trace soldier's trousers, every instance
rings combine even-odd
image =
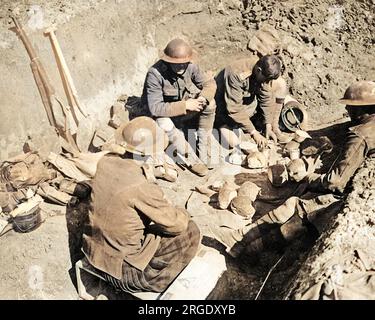
[[[210,145],[209,142],[209,138],[211,135],[215,118],[216,103],[213,99],[208,106],[202,111],[198,113],[196,112],[192,112],[182,116],[170,118],[166,117],[160,117],[155,119],[159,126],[164,130],[168,137],[172,147],[167,149],[166,151],[169,156],[179,162],[174,155],[173,152],[175,150],[184,157],[187,157],[192,164],[199,162],[199,160],[196,154],[195,150],[189,142],[194,142],[194,147],[196,139],[194,135],[188,137],[189,143],[185,138],[184,133],[179,129],[183,123],[196,117],[199,117],[198,128],[198,147],[201,158],[205,163],[205,157],[209,152]]]
[[[103,274],[104,278],[116,288],[126,292],[163,292],[169,285],[187,265],[192,259],[196,255],[201,238],[200,232],[196,224],[190,220],[187,230],[180,234],[174,237],[163,237],[157,250],[154,256],[144,270],[142,271],[132,266],[124,261],[122,270],[123,276],[121,281],[107,274]]]

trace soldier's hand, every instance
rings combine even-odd
[[[316,168],[315,165],[315,159],[312,157],[303,157],[303,160],[304,158],[307,164],[307,173],[308,175],[314,173]]]
[[[271,138],[276,144],[277,142],[277,136],[274,131],[273,132],[272,125],[270,124],[266,124],[266,139],[269,140]]]
[[[204,106],[201,100],[197,99],[190,99],[186,100],[186,110],[188,111],[192,111],[199,112],[203,110]]]
[[[310,174],[314,173],[316,170],[321,168],[322,166],[322,162],[320,158],[320,156],[316,157],[318,158],[308,157],[304,157],[304,158],[306,161],[308,166],[307,167],[307,173]]]
[[[197,99],[202,103],[205,108],[209,103],[205,97],[201,96],[200,95]]]
[[[263,136],[257,131],[255,131],[252,135],[252,137],[257,145],[258,147],[262,148],[266,147],[268,143],[267,139]]]
[[[316,158],[315,163],[315,169],[321,169],[323,167],[323,163],[321,159],[320,155]]]

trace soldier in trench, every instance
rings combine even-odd
[[[345,150],[337,163],[331,171],[323,175],[314,175],[310,177],[310,189],[315,190],[328,190],[337,193],[343,193],[347,184],[357,170],[361,165],[366,157],[371,156],[375,150],[375,82],[369,81],[359,81],[348,87],[342,99],[341,98],[339,103],[346,104],[346,109],[351,119],[351,123],[345,144]]]
[[[159,125],[166,133],[172,145],[183,158],[185,163],[192,172],[200,176],[204,176],[208,173],[208,169],[207,165],[210,165],[210,151],[208,146],[209,136],[211,135],[215,118],[215,113],[216,105],[214,100],[214,96],[216,91],[216,84],[214,80],[206,77],[197,64],[192,62],[193,56],[193,48],[181,39],[174,39],[168,43],[164,51],[163,57],[150,68],[148,72],[145,80],[141,102],[146,108]],[[199,158],[193,149],[186,140],[181,129],[184,123],[194,118],[198,120],[198,142]]]
[[[215,97],[217,107],[215,127],[220,127],[223,135],[226,128],[241,128],[245,134],[250,135],[257,145],[261,148],[266,147],[269,138],[275,141],[282,141],[286,138],[279,128],[279,118],[281,110],[288,92],[286,81],[282,78],[283,64],[280,58],[276,55],[266,55],[260,58],[255,54],[247,58],[236,61],[229,65],[216,76],[217,90]],[[264,126],[265,136],[262,135],[255,127],[251,118],[256,114]]]
[[[375,82],[369,81],[359,81],[349,86],[340,102],[346,105],[346,109],[351,119],[352,125],[347,133],[344,152],[340,156],[330,171],[324,174],[311,173],[315,170],[306,170],[311,172],[305,176],[296,179],[300,182],[299,195],[290,197],[281,205],[254,222],[241,229],[235,230],[215,229],[217,239],[225,245],[229,254],[236,257],[244,251],[248,254],[255,254],[265,249],[282,246],[295,239],[302,234],[312,230],[318,234],[323,230],[329,216],[336,213],[341,204],[340,197],[344,194],[350,180],[366,158],[374,153],[375,149]],[[300,195],[309,191],[321,194],[311,199],[302,199]],[[297,175],[293,172],[289,172],[289,175]]]
[[[92,190],[89,217],[89,223],[83,236],[83,250],[90,264],[98,270],[108,282],[117,288],[126,292],[140,292],[145,291],[162,292],[186,266],[196,254],[200,241],[200,232],[197,225],[190,219],[186,209],[173,206],[165,197],[160,187],[148,181],[142,168],[137,162],[135,155],[143,156],[152,155],[163,152],[168,144],[168,139],[164,133],[150,117],[138,117],[128,123],[123,127],[121,132],[122,140],[119,144],[127,151],[123,159],[117,155],[106,154],[98,161],[96,173],[92,181]]]

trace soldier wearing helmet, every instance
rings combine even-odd
[[[165,197],[160,187],[153,183],[148,182],[142,169],[133,158],[134,155],[152,155],[164,151],[168,144],[168,140],[164,133],[150,117],[138,117],[118,129],[116,140],[127,152],[124,159],[118,156],[106,155],[100,160],[97,166],[97,170],[92,182],[92,190],[89,220],[89,225],[83,237],[83,250],[88,260],[106,280],[117,288],[127,292],[140,292],[145,291],[162,292],[184,268],[196,254],[200,239],[200,232],[196,224],[190,220],[187,211],[183,208],[178,208],[172,205]]]
[[[334,192],[342,193],[350,179],[361,165],[367,155],[372,154],[375,150],[375,82],[369,81],[359,81],[348,87],[343,98],[338,101],[346,105],[346,109],[351,119],[352,127],[350,127],[345,145],[345,151],[335,166],[331,171],[324,175],[311,177],[311,188],[316,189],[327,189]]]
[[[166,132],[170,141],[180,155],[184,156],[189,155],[185,161],[193,172],[201,176],[205,175],[208,172],[205,164],[209,161],[208,157],[207,142],[208,137],[211,133],[215,117],[215,112],[216,106],[214,102],[214,97],[216,89],[216,82],[212,79],[207,79],[198,66],[192,62],[193,54],[193,50],[186,42],[181,39],[175,39],[170,41],[164,50],[163,57],[150,68],[146,77],[142,97],[142,105],[147,107],[151,115],[162,129]],[[188,120],[194,118],[198,118],[198,136],[199,140],[198,145],[200,160],[185,139],[183,133],[178,129]]]
[[[236,230],[225,228],[211,228],[212,233],[218,241],[222,242],[227,248],[228,253],[235,257],[245,252],[250,255],[256,254],[267,248],[274,248],[282,246],[295,239],[302,234],[309,233],[316,237],[325,227],[328,220],[342,207],[342,197],[333,193],[343,193],[350,179],[361,165],[366,157],[375,151],[375,82],[367,81],[360,81],[349,86],[340,102],[346,104],[346,108],[351,118],[351,124],[343,153],[336,165],[326,174],[311,173],[316,170],[313,158],[305,159],[309,161],[309,167],[305,167],[303,159],[292,160],[286,168],[281,165],[271,166],[267,174],[273,186],[294,193],[279,206],[273,209],[252,223]],[[305,194],[311,190],[318,196],[311,198],[311,193],[307,198]],[[275,193],[275,201],[281,195],[282,191]],[[270,203],[270,193],[264,198]],[[293,183],[293,188],[285,183]],[[268,193],[272,189],[267,188]]]
[[[217,104],[217,117],[216,126],[239,127],[246,133],[251,135],[253,139],[259,147],[264,147],[267,143],[267,138],[272,138],[275,142],[283,137],[278,125],[280,113],[285,99],[288,93],[287,85],[282,76],[283,65],[279,57],[275,55],[266,55],[260,58],[256,54],[250,57],[236,61],[228,66],[218,74],[216,78],[217,84],[217,91],[215,99]],[[250,118],[256,113],[260,114],[265,125],[266,138],[256,129]]]

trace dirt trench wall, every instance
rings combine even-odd
[[[9,18],[9,13],[16,14],[24,26],[45,67],[58,96],[66,103],[65,96],[49,40],[43,35],[43,31],[53,23],[57,28],[56,34],[75,83],[82,104],[101,124],[109,120],[109,108],[120,94],[140,95],[146,71],[156,60],[161,50],[168,41],[177,36],[185,38],[192,43],[199,53],[215,46],[216,59],[212,59],[213,55],[206,55],[202,63],[209,68],[215,67],[223,60],[224,56],[241,50],[234,44],[220,38],[220,30],[227,30],[229,17],[232,23],[238,18],[236,25],[241,23],[240,9],[243,2],[232,0],[222,2],[218,0],[181,2],[176,0],[125,0],[55,1],[38,0],[32,1],[2,1],[0,8],[0,53],[1,57],[0,72],[2,80],[0,84],[0,161],[21,152],[24,142],[28,141],[40,150],[57,149],[56,136],[50,127],[29,65],[30,61],[24,46],[14,33],[7,29],[14,25]],[[223,15],[220,10],[228,10],[235,13],[229,15]]]
[[[285,1],[271,0],[267,1],[259,0],[244,1],[243,22],[248,31],[255,30],[266,24],[274,26],[278,31],[282,40],[282,56],[286,67],[285,76],[288,82],[291,94],[306,106],[310,114],[312,127],[325,123],[331,123],[341,118],[345,112],[344,106],[340,105],[337,100],[341,98],[347,87],[353,82],[359,80],[375,80],[375,0],[297,0]]]
[[[334,283],[339,290],[336,294],[338,299],[374,299],[374,293],[371,289],[371,278],[354,289],[350,280],[356,279],[355,275],[361,275],[365,272],[375,268],[375,181],[375,158],[366,160],[353,179],[353,189],[346,200],[345,205],[341,213],[333,218],[330,224],[326,226],[326,230],[320,237],[295,277],[291,280],[289,289],[285,299],[323,299],[323,293],[328,291],[330,284]],[[345,294],[342,288],[347,288]],[[308,290],[315,287],[315,290]]]
[[[29,140],[41,151],[57,148],[56,136],[48,124],[41,100],[30,69],[28,56],[20,40],[8,29],[12,24],[8,13],[17,14],[24,25],[46,68],[59,97],[65,97],[49,41],[43,34],[44,29],[54,23],[57,27],[57,36],[83,105],[102,125],[108,120],[110,106],[120,94],[139,95],[147,69],[157,58],[160,51],[170,39],[179,36],[189,41],[199,54],[199,61],[203,69],[215,72],[225,67],[230,61],[248,55],[248,42],[257,30],[265,25],[275,26],[282,40],[282,56],[286,67],[285,76],[290,88],[290,93],[306,106],[310,114],[312,128],[322,124],[331,123],[343,117],[345,110],[337,101],[352,82],[358,80],[375,80],[375,0],[286,0],[282,1],[270,0],[208,0],[183,1],[173,0],[99,0],[77,1],[55,0],[16,1],[2,0],[0,6],[0,73],[1,77],[0,88],[0,160],[19,153],[25,141]]]

